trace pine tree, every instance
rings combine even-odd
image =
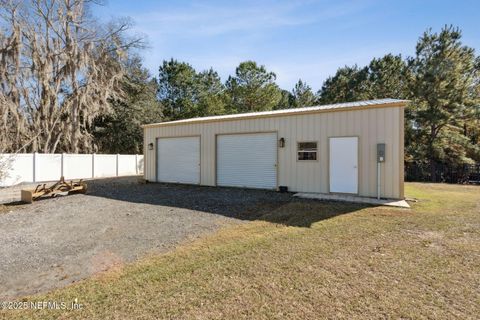
[[[164,115],[167,120],[174,120],[188,118],[194,108],[195,98],[196,79],[197,75],[195,69],[187,63],[172,59],[169,61],[164,60],[159,69],[159,76],[158,80],[159,84],[158,97],[164,107]]]
[[[164,61],[162,65],[159,69],[159,88],[158,97],[164,106],[166,119],[171,120],[199,117],[225,113],[226,100],[225,89],[217,72],[211,69],[198,73],[190,64],[171,59],[170,61]]]
[[[282,97],[281,89],[275,83],[276,77],[275,73],[267,71],[264,66],[258,66],[256,62],[251,61],[241,62],[236,69],[235,76],[230,76],[226,82],[226,86],[230,99],[229,111],[232,113],[238,113],[271,110],[277,107]]]
[[[281,90],[281,98],[277,105],[273,108],[276,110],[293,108],[294,106],[294,101],[295,99],[293,95],[290,91],[286,90]]]
[[[346,66],[342,68],[339,68],[334,76],[327,78],[322,87],[317,94],[319,97],[319,101],[323,104],[346,102],[362,100],[366,100],[369,99],[370,95],[368,84],[368,67],[360,68],[356,65],[352,67]]]
[[[297,108],[301,107],[305,107],[312,106],[315,104],[316,100],[314,93],[312,91],[311,87],[309,86],[304,82],[300,79],[299,80],[295,85],[294,89],[292,90],[292,94],[294,99],[293,104],[293,106]]]
[[[428,159],[430,166],[430,173],[432,181],[436,181],[436,166],[439,162],[452,164],[469,163],[480,160],[480,149],[478,145],[472,144],[472,140],[468,136],[468,124],[478,120],[478,110],[480,103],[479,90],[480,58],[475,56],[474,49],[463,45],[461,41],[461,31],[451,26],[446,26],[438,33],[434,33],[430,30],[426,31],[417,43],[415,57],[409,60],[409,66],[413,76],[410,86],[413,96],[412,109],[416,134],[416,150],[418,158]]]

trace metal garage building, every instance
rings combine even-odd
[[[206,117],[144,125],[145,158],[144,171],[145,179],[149,181],[182,183],[212,186],[226,186],[271,189],[286,186],[289,191],[323,193],[344,193],[370,197],[376,197],[380,185],[380,197],[399,199],[404,197],[403,183],[404,131],[404,112],[405,100],[383,99],[263,112]]]

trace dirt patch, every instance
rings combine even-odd
[[[9,212],[10,211],[8,207],[4,205],[0,204],[0,214]]]
[[[206,233],[214,231],[221,225],[255,219],[262,215],[263,211],[290,201],[290,196],[269,191],[159,184],[139,184],[137,178],[119,178],[89,182],[89,193],[43,200],[27,205],[2,207],[0,217],[0,298],[32,294],[67,285],[96,273],[125,264],[151,253],[165,252],[181,242],[196,238]]]

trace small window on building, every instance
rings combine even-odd
[[[306,160],[317,160],[317,142],[299,142],[297,145],[297,159],[301,161]]]

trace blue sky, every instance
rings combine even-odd
[[[234,73],[236,67],[241,61],[255,60],[277,74],[277,82],[282,88],[290,90],[298,79],[302,77],[316,92],[328,76],[334,74],[337,68],[346,65],[365,65],[373,58],[389,53],[400,53],[405,56],[413,55],[418,38],[428,28],[438,31],[446,24],[458,25],[463,31],[463,42],[472,47],[480,54],[480,1],[407,0],[403,1],[374,0],[356,1],[350,0],[328,1],[305,0],[291,1],[273,0],[199,1],[109,0],[103,7],[93,7],[93,14],[106,21],[113,18],[130,16],[135,24],[131,32],[145,36],[150,47],[141,52],[146,67],[156,76],[158,67],[164,59],[173,58],[191,63],[198,71],[213,67],[223,79]]]

